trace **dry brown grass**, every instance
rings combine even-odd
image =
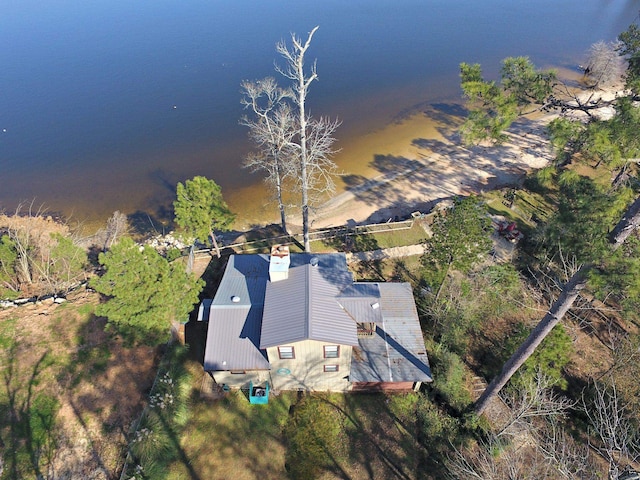
[[[31,392],[31,399],[40,394],[57,400],[59,406],[54,429],[49,433],[58,445],[50,465],[39,462],[56,478],[82,478],[113,479],[122,466],[126,436],[132,423],[140,413],[155,372],[155,351],[148,347],[125,349],[120,342],[108,336],[104,331],[104,319],[96,317],[92,313],[99,300],[98,294],[82,290],[70,296],[67,303],[60,305],[51,302],[0,311],[0,332],[6,338],[10,338],[14,346],[0,371],[5,381],[0,388],[0,403],[12,404],[8,400],[13,397],[12,414],[17,418],[29,414],[24,405]],[[10,449],[18,439],[12,437],[7,419],[3,417],[0,421],[0,433]]]

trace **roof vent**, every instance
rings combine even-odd
[[[319,261],[318,257],[315,257],[315,256],[310,259],[310,265],[315,267],[316,266],[318,265]]]
[[[379,308],[380,306],[381,305],[377,302],[371,304],[371,308],[374,309],[374,310]]]
[[[236,295],[235,295],[231,297],[231,301],[234,303],[239,303],[240,301],[240,297]]]

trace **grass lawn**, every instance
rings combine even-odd
[[[372,234],[371,236],[375,238],[378,248],[382,249],[423,243],[428,236],[420,221],[415,221],[413,225],[410,229],[399,230]]]
[[[282,430],[288,418],[289,408],[295,400],[295,394],[291,393],[270,398],[268,405],[250,405],[246,397],[240,392],[231,392],[224,398],[214,402],[195,399],[191,407],[190,420],[182,433],[181,445],[189,464],[181,460],[170,465],[168,479],[192,479],[195,471],[197,478],[210,480],[223,479],[243,480],[248,479],[280,479],[285,477],[285,457],[286,449],[283,443]]]
[[[170,466],[167,478],[174,480],[199,478],[208,480],[227,479],[241,480],[248,479],[318,478],[322,479],[419,478],[420,465],[427,453],[417,440],[416,404],[427,401],[423,394],[412,393],[389,396],[382,394],[299,394],[295,392],[285,392],[270,398],[268,405],[251,405],[242,392],[230,392],[224,399],[214,401],[193,399],[190,420],[181,435],[180,442],[184,455]]]

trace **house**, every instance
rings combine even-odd
[[[201,302],[197,320],[208,322],[204,361],[204,368],[218,384],[239,388],[268,383],[274,390],[337,391],[364,390],[409,390],[432,380],[423,338],[410,285],[405,283],[354,282],[343,253],[312,254],[308,253],[291,254],[286,246],[273,247],[271,255],[261,254],[231,255],[214,298]]]

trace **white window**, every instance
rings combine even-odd
[[[338,372],[339,370],[339,365],[325,365],[324,368],[324,372],[328,372],[326,373],[333,372]]]
[[[324,348],[324,358],[339,358],[340,354],[340,347],[337,345],[325,345]]]
[[[293,359],[295,358],[294,347],[292,346],[282,346],[278,347],[279,358],[282,359]]]

